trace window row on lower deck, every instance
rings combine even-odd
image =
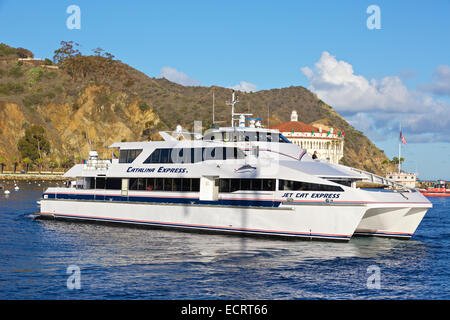
[[[173,191],[198,192],[200,189],[200,178],[129,178],[128,190],[153,191]],[[108,178],[98,177],[96,178],[86,178],[83,189],[97,189],[118,190],[122,189],[122,178]]]
[[[219,192],[227,193],[238,191],[276,191],[276,179],[219,179]]]
[[[196,192],[200,191],[200,178],[131,178],[129,181],[129,190],[155,191],[173,191]]]
[[[190,192],[200,192],[200,178],[129,178],[128,186],[128,190],[147,191],[167,191]],[[276,185],[276,179],[230,179],[224,178],[218,180],[219,192],[224,193],[229,193],[237,191],[273,191],[277,190]],[[278,188],[279,191],[314,191],[337,192],[345,191],[339,186],[328,185],[296,181],[279,179]],[[116,190],[121,190],[123,186],[121,178],[107,178],[101,177],[93,178],[78,179],[77,184],[77,188],[82,189],[93,189]]]

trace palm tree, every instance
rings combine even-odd
[[[44,164],[44,159],[40,158],[39,157],[36,161],[38,165],[39,169],[39,174],[41,174],[42,168],[43,162]]]
[[[26,167],[26,172],[28,172],[29,166],[32,162],[30,158],[26,157],[22,160],[22,162]]]
[[[58,163],[53,159],[51,159],[50,158],[49,165],[51,169],[51,172],[53,175],[54,169],[58,167]]]
[[[397,165],[399,164],[399,160],[398,157],[393,157],[393,160],[392,158],[391,163]],[[400,159],[401,164],[402,163],[403,163],[405,159],[402,157]]]
[[[14,167],[14,174],[16,173],[17,167],[20,162],[18,158],[17,157],[13,157],[12,159]]]

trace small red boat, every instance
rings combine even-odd
[[[446,181],[441,180],[432,187],[428,187],[427,189],[419,189],[419,190],[424,196],[435,197],[450,197],[450,186],[446,186]]]

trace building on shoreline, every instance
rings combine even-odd
[[[416,186],[417,174],[415,173],[409,173],[405,172],[401,171],[403,172],[391,172],[386,174],[386,178],[394,181],[407,187],[411,188],[415,188]]]
[[[320,160],[324,160],[331,163],[338,164],[340,160],[343,156],[345,133],[340,131],[336,131],[332,128],[326,129],[329,131],[323,130],[323,127],[318,127],[298,121],[298,113],[294,110],[291,114],[291,121],[279,124],[279,125],[271,127],[271,129],[277,129],[288,139],[293,143],[296,144],[307,151],[307,152],[311,157],[316,150],[319,161]]]

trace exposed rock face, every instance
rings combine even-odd
[[[144,130],[154,128],[159,122],[159,117],[150,109],[143,111],[139,108],[140,99],[136,99],[126,105],[122,103],[129,98],[125,93],[116,94],[114,98],[104,104],[99,104],[96,100],[100,95],[105,94],[111,96],[111,88],[99,86],[92,86],[84,89],[76,101],[77,109],[74,110],[73,104],[57,104],[51,103],[47,105],[35,108],[34,114],[30,115],[26,108],[16,103],[4,102],[0,101],[0,154],[5,155],[10,161],[14,157],[20,158],[20,154],[17,148],[17,143],[24,134],[26,128],[34,124],[42,125],[45,129],[46,135],[51,145],[51,149],[49,157],[59,162],[64,158],[72,158],[76,161],[87,156],[89,150],[97,150],[101,157],[110,158],[111,156],[108,146],[117,141],[138,141],[143,139],[142,134]]]

